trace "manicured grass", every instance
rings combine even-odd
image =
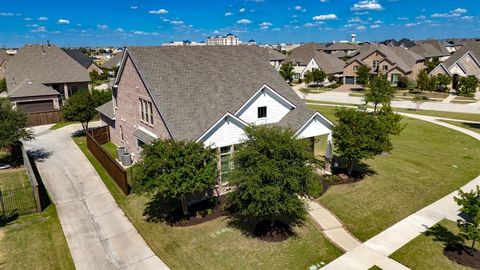
[[[364,180],[352,184],[335,186],[330,189],[318,200],[337,215],[340,219],[355,236],[364,241],[425,206],[437,200],[475,178],[480,172],[480,142],[468,136],[441,126],[405,117],[404,122],[407,126],[400,136],[393,137],[394,150],[390,154],[379,156],[366,162],[375,172],[374,175],[366,176]],[[314,108],[331,119],[335,108],[318,106]]]
[[[443,111],[421,110],[415,111],[415,110],[399,108],[393,108],[393,111],[406,113],[423,115],[435,117],[439,117],[456,119],[474,121],[480,121],[480,114],[473,113],[469,113],[449,112]],[[331,105],[348,106],[358,107],[360,105],[355,104],[328,102],[319,101],[313,100],[305,100],[305,102],[310,103],[327,104]],[[316,109],[318,106],[327,107],[319,105],[311,105],[307,105],[312,109]]]
[[[117,158],[117,148],[118,148],[115,144],[110,141],[102,145],[102,146],[114,159]]]
[[[24,168],[16,168],[18,169],[14,169],[0,170],[0,188],[3,190],[7,190],[19,188],[24,187],[31,186]]]
[[[443,122],[454,125],[464,128],[468,129],[475,132],[480,133],[480,124],[472,123],[462,122],[450,121],[442,120],[442,122]]]
[[[162,223],[147,222],[143,214],[144,209],[147,198],[133,194],[128,196],[123,195],[113,181],[86,147],[85,137],[76,137],[74,140],[95,168],[117,202],[157,255],[173,269],[306,269],[311,265],[323,262],[328,263],[343,253],[327,240],[312,221],[307,220],[303,226],[296,229],[297,236],[286,241],[275,243],[265,242],[246,236],[240,231],[228,225],[229,219],[225,216],[202,224],[184,228],[172,227]]]
[[[50,130],[56,130],[64,127],[69,125],[78,123],[80,122],[72,121],[62,121],[57,123],[51,127],[50,126]]]
[[[0,268],[5,270],[28,269],[75,269],[71,257],[54,205],[51,205],[41,213],[21,217],[10,224],[0,229],[0,238],[4,238],[0,242]]]
[[[461,265],[460,265],[450,260],[442,253],[445,246],[444,242],[440,241],[433,235],[426,235],[424,234],[419,236],[407,244],[390,256],[393,259],[412,269],[424,270],[437,269],[451,270],[458,269],[472,269]],[[458,229],[455,222],[447,220],[443,220],[438,224],[447,230],[446,231],[443,236],[452,233],[454,236],[458,234]]]

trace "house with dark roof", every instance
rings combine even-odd
[[[123,54],[122,53],[118,53],[114,55],[100,67],[111,70],[116,68],[120,66],[120,64],[122,57]]]
[[[412,40],[405,38],[400,39],[402,40],[390,39],[386,40],[380,43],[381,44],[388,46],[397,46],[405,48],[411,48],[415,46],[416,45]]]
[[[393,85],[397,85],[400,76],[405,76],[412,80],[416,79],[419,72],[423,70],[425,67],[424,63],[425,61],[423,57],[407,49],[400,47],[387,46],[382,44],[378,45],[367,45],[363,45],[358,51],[356,55],[347,61],[343,71],[344,80],[344,84],[356,85],[356,71],[360,65],[366,65],[370,67],[372,74],[385,74]]]
[[[89,89],[90,85],[90,77],[88,71],[81,65],[67,54],[61,49],[53,45],[26,45],[20,49],[14,57],[9,62],[5,74],[7,86],[7,90],[6,94],[15,106],[23,109],[27,112],[36,112],[58,110],[62,99],[66,99],[75,92],[84,89]]]
[[[80,49],[63,49],[65,53],[66,53],[85,68],[87,69],[89,73],[93,71],[95,71],[99,74],[103,74],[103,70],[94,63],[93,59],[81,52]]]
[[[324,52],[330,54],[334,55],[339,58],[346,58],[350,57],[355,54],[358,49],[360,45],[356,43],[338,42],[330,45],[323,49]]]
[[[323,70],[326,74],[331,75],[341,76],[343,71],[343,67],[345,62],[334,55],[325,53],[324,51],[325,47],[323,44],[315,43],[307,43],[303,45],[292,50],[287,57],[283,63],[292,63],[294,70],[295,75],[294,76],[295,79],[299,79],[303,78],[306,72],[310,71],[315,68]]]
[[[430,72],[430,75],[434,75],[443,74],[450,76],[452,79],[452,89],[456,89],[459,77],[475,76],[480,80],[480,42],[472,41],[464,45],[458,50],[449,58],[447,60],[440,64]]]
[[[158,47],[127,47],[124,53],[113,91],[113,101],[98,108],[102,120],[110,125],[111,140],[118,146],[124,146],[137,161],[141,152],[141,146],[149,143],[156,139],[186,140],[200,142],[216,150],[221,162],[223,172],[230,170],[232,166],[228,161],[237,146],[246,140],[245,127],[252,125],[277,125],[292,129],[297,139],[306,139],[312,141],[314,137],[331,133],[332,123],[318,112],[309,110],[297,95],[272,66],[266,61],[264,52],[253,46],[186,46],[170,47],[160,46]]]

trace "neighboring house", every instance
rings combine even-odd
[[[327,54],[322,51],[314,51],[311,59],[303,71],[301,75],[302,79],[305,75],[305,73],[314,69],[319,69],[323,71],[328,75],[332,75],[338,78],[342,77],[343,73],[343,69],[345,65],[344,61],[331,54]],[[329,83],[328,78],[326,78],[324,83]]]
[[[75,92],[82,89],[89,89],[90,85],[90,79],[88,71],[81,65],[73,59],[61,49],[53,45],[24,45],[11,60],[8,64],[6,71],[7,95],[15,106],[23,108],[26,112],[35,112],[59,109],[60,97],[66,99]]]
[[[252,125],[276,125],[291,128],[298,139],[307,139],[313,142],[314,136],[331,133],[332,123],[317,112],[309,110],[296,94],[271,65],[265,61],[264,53],[253,46],[217,46],[171,47],[159,46],[157,47],[127,47],[113,89],[113,101],[96,109],[101,113],[101,117],[110,127],[111,139],[117,146],[124,146],[138,161],[142,145],[150,143],[156,139],[190,140],[202,143],[216,150],[222,172],[228,172],[232,167],[231,158],[236,148],[246,140],[245,127]]]
[[[114,55],[100,67],[105,69],[112,70],[119,67],[122,57],[123,53],[121,52]]]
[[[397,46],[405,48],[411,48],[415,46],[416,45],[412,40],[405,38],[404,38],[400,40],[390,39],[386,40],[380,43],[381,44],[388,46]]]
[[[63,49],[66,53],[85,68],[87,69],[89,73],[93,71],[95,71],[99,74],[103,74],[103,70],[94,63],[93,59],[89,57],[83,53],[78,49]]]
[[[294,70],[294,79],[302,79],[305,72],[307,66],[311,61],[315,52],[325,49],[325,44],[315,43],[306,43],[294,49],[289,52],[287,57],[283,63],[292,63]]]
[[[480,79],[480,42],[476,42],[472,41],[472,42],[467,43],[458,50],[448,59],[444,62],[440,64],[434,69],[430,73],[430,75],[446,74],[452,77],[452,88],[457,89],[458,77],[475,76]]]
[[[437,58],[438,58],[440,62],[443,62],[449,58],[451,54],[447,48],[446,49],[445,44],[443,41],[435,40],[428,40],[424,41],[418,42],[417,43],[414,47],[410,48],[410,50],[419,55],[425,58],[426,61],[432,61],[432,59]]]
[[[356,43],[338,42],[330,45],[323,49],[324,52],[330,54],[334,55],[339,58],[347,58],[353,56],[357,51],[360,46],[360,45]]]
[[[5,76],[6,67],[8,63],[13,56],[7,54],[5,50],[0,50],[0,80],[2,80],[6,77]]]
[[[357,68],[361,65],[366,65],[370,67],[373,74],[385,74],[392,84],[397,86],[400,76],[405,76],[412,80],[416,80],[417,76],[425,67],[424,62],[424,58],[405,48],[388,46],[382,45],[363,45],[358,51],[356,55],[347,61],[343,71],[344,80],[344,84],[356,85],[356,74]]]
[[[276,50],[269,48],[263,48],[265,49],[269,59],[269,63],[277,70],[281,67],[282,63],[284,62],[287,57],[286,55]]]

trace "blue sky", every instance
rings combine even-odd
[[[220,0],[203,1],[199,0],[123,0],[119,1],[107,0],[85,0],[81,1],[49,0],[40,1],[24,0],[0,5],[0,45],[9,47],[22,45],[26,43],[44,43],[48,40],[60,46],[94,46],[153,45],[174,40],[182,40],[203,41],[208,35],[234,33],[243,41],[253,39],[260,43],[295,42],[304,42],[311,41],[326,42],[348,39],[351,33],[356,33],[359,40],[379,40],[406,37],[415,39],[480,36],[480,8],[477,0],[287,0],[238,0],[234,1]]]

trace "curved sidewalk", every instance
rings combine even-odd
[[[397,250],[443,219],[449,219],[454,220],[459,218],[459,207],[456,203],[453,198],[459,194],[456,190],[446,196],[416,212],[402,220],[365,242],[349,250],[344,254],[321,269],[350,269],[354,270],[359,269],[368,269],[376,264],[383,269],[409,269],[388,257]],[[474,138],[480,141],[480,134],[461,127],[438,121],[436,117],[425,116],[405,113],[400,114],[439,125],[461,132]],[[465,191],[474,190],[480,183],[480,176],[479,176],[460,188]],[[332,241],[336,241],[331,238]]]
[[[44,127],[35,128],[37,135],[36,139],[25,143],[25,147],[36,156],[39,172],[53,202],[56,206],[58,214],[74,263],[76,270],[116,269],[157,269],[164,270],[169,269],[154,253],[123,212],[118,206],[92,165],[73,141],[71,135],[79,125],[73,125],[51,132]]]

